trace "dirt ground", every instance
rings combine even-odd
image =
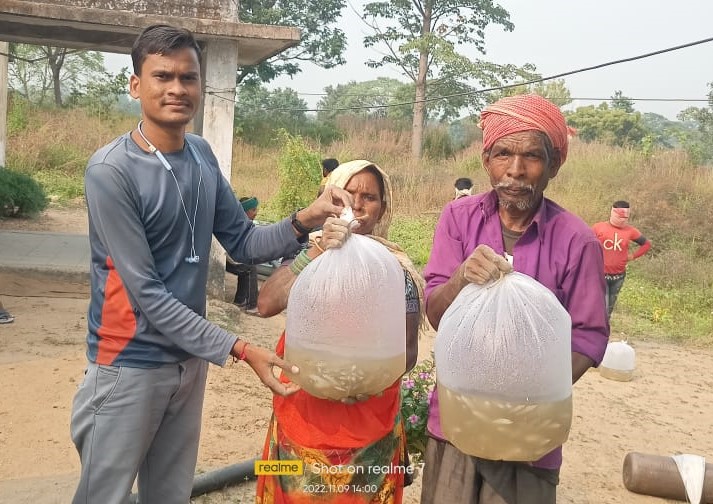
[[[0,299],[16,318],[14,323],[0,326],[0,385],[0,503],[69,503],[77,478],[80,462],[68,435],[72,396],[82,376],[85,363],[84,346],[88,286],[0,273]],[[630,342],[637,351],[637,368],[634,381],[624,383],[607,380],[596,371],[589,371],[574,388],[575,417],[569,440],[565,446],[558,502],[566,504],[641,503],[667,502],[662,499],[629,493],[622,484],[622,461],[630,450],[660,455],[691,453],[713,458],[713,374],[713,350],[678,346],[642,340]],[[198,467],[202,472],[259,456],[270,412],[270,395],[244,363],[224,367],[210,366]],[[242,315],[232,304],[217,300],[210,301],[210,318],[224,324],[236,324],[238,333],[250,341],[272,347],[285,323],[282,315],[268,320]],[[34,221],[0,221],[0,229],[47,230],[57,232],[86,232],[86,218],[81,208],[49,211]],[[253,502],[254,484],[248,482],[216,495],[202,496],[194,501],[204,503]],[[406,491],[406,503],[417,504],[421,485],[419,479]],[[421,340],[421,355],[426,356],[433,345],[432,333]],[[234,277],[228,274],[226,291],[234,289]]]

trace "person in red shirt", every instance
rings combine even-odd
[[[604,272],[607,286],[606,301],[608,315],[610,318],[619,293],[623,285],[626,275],[627,263],[642,256],[648,252],[651,247],[651,242],[636,228],[628,224],[631,209],[628,201],[615,201],[612,207],[609,221],[594,223],[593,230],[603,248],[604,262]],[[630,253],[629,248],[631,242],[637,243],[638,248]]]

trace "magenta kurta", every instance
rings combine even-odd
[[[579,218],[548,199],[544,198],[530,225],[514,246],[514,270],[530,276],[552,291],[570,314],[572,321],[572,351],[588,356],[598,365],[603,357],[608,340],[609,330],[605,304],[605,283],[603,273],[603,258],[600,244],[588,225]],[[453,273],[479,244],[489,245],[496,253],[503,254],[504,248],[496,193],[491,191],[474,196],[461,198],[446,205],[436,228],[431,255],[424,271],[426,282],[426,306],[434,288],[448,281]],[[428,430],[436,438],[443,439],[440,423],[437,393],[433,393],[429,410]],[[562,462],[561,446],[533,464],[545,469],[558,469]]]

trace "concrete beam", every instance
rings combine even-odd
[[[236,13],[231,11],[222,19],[210,19],[195,17],[179,17],[171,15],[137,12],[133,10],[109,10],[91,7],[83,7],[81,0],[66,0],[64,4],[46,3],[24,0],[3,0],[0,9],[0,40],[41,45],[48,45],[109,52],[129,53],[136,36],[146,27],[153,24],[169,24],[189,29],[200,43],[221,38],[240,42],[240,57],[237,65],[254,65],[290,47],[298,44],[300,40],[300,30],[292,27],[241,23],[236,20]]]

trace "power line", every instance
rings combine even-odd
[[[328,112],[354,110],[390,108],[411,105],[418,103],[427,103],[452,98],[496,91],[534,84],[611,66],[647,58],[658,55],[683,49],[713,41],[713,37],[707,38],[627,58],[623,58],[595,65],[564,72],[528,81],[470,91],[467,91],[425,99],[389,104],[340,107],[330,109],[308,108],[295,109],[285,108],[267,108],[259,110],[267,112],[275,111],[294,112]],[[206,91],[206,94],[214,95],[218,98],[233,102],[237,100],[220,96],[216,91]],[[645,101],[645,98],[638,101]]]
[[[615,98],[611,97],[605,98],[576,98],[574,97],[570,98],[573,102],[574,100],[587,101],[610,101],[619,100],[630,101],[637,102],[635,101],[654,102],[708,102],[708,99],[697,99],[675,98],[632,98],[625,96],[620,97],[622,98]]]

